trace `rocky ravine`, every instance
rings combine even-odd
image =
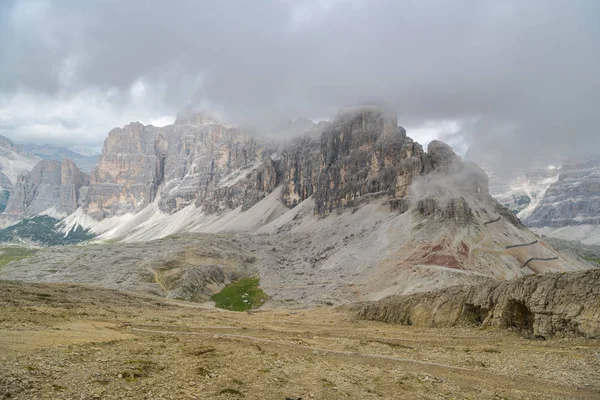
[[[353,306],[360,318],[408,325],[427,326],[451,326],[463,324],[509,328],[539,336],[548,337],[556,334],[579,335],[591,338],[600,338],[600,270],[563,274],[548,274],[541,276],[529,276],[517,280],[500,282],[491,282],[479,285],[450,287],[443,290],[406,296],[393,296],[374,303]]]

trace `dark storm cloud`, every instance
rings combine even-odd
[[[0,6],[0,102],[0,120],[35,118],[35,112],[20,117],[11,99],[19,93],[21,102],[33,101],[46,106],[49,115],[46,120],[78,119],[77,126],[93,130],[99,142],[112,123],[122,125],[129,119],[161,118],[192,104],[216,109],[237,123],[254,122],[296,115],[316,117],[332,116],[342,105],[374,101],[397,109],[400,123],[414,128],[430,121],[458,121],[461,129],[451,135],[484,149],[493,148],[522,159],[523,154],[541,149],[579,154],[600,148],[600,134],[595,121],[600,102],[600,7],[595,0],[461,1],[334,0],[326,1],[147,1],[141,0],[49,1],[12,1]],[[71,105],[66,115],[51,111],[63,101]],[[63,126],[56,138],[70,139],[70,130]],[[104,111],[111,116],[104,118],[101,111],[89,113],[89,107]],[[35,131],[20,130],[34,138],[42,127]],[[78,107],[87,108],[84,113],[70,110]]]

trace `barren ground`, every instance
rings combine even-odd
[[[74,285],[30,284],[0,281],[0,396],[18,399],[283,399],[287,397],[311,399],[600,399],[600,340],[561,338],[544,341],[526,339],[512,332],[470,328],[426,329],[355,320],[351,314],[334,308],[237,313],[205,308],[197,305]]]

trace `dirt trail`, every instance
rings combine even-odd
[[[374,354],[336,350],[328,348],[312,347],[294,344],[252,336],[227,333],[219,334],[212,332],[193,332],[183,331],[153,330],[135,327],[131,329],[137,332],[156,333],[167,335],[188,335],[212,337],[216,339],[232,339],[277,345],[324,356],[346,356],[354,360],[360,358],[380,360],[411,365],[411,370],[433,374],[437,374],[444,377],[471,381],[475,384],[496,386],[500,388],[509,388],[518,390],[524,393],[537,394],[543,392],[551,394],[583,399],[599,395],[596,390],[575,390],[564,386],[556,385],[552,382],[529,378],[525,381],[517,381],[512,377],[482,372],[471,368],[450,365],[378,354]]]

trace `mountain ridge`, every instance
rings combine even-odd
[[[271,143],[219,124],[180,124],[160,128],[134,123],[112,130],[105,143],[98,169],[91,174],[88,185],[79,187],[88,194],[78,208],[61,222],[65,233],[78,227],[105,242],[120,241],[118,259],[130,260],[136,243],[154,241],[156,246],[174,245],[181,235],[199,235],[197,245],[201,247],[206,234],[225,234],[255,256],[262,285],[276,305],[293,298],[301,304],[319,304],[378,299],[395,293],[410,293],[480,280],[512,279],[520,276],[591,268],[583,262],[555,250],[521,224],[518,218],[490,196],[485,172],[472,163],[462,161],[446,143],[432,141],[426,151],[400,128],[394,116],[373,107],[343,114],[327,125],[319,139],[309,135],[283,143]],[[79,250],[61,251],[62,262],[51,264],[52,275],[37,273],[44,260],[32,259],[4,269],[0,276],[13,279],[52,281],[71,279],[87,284],[97,273],[75,261]],[[143,254],[129,266],[133,275],[126,283],[142,289],[159,283],[135,283],[133,276],[147,276]],[[105,270],[104,285],[119,288],[122,272]],[[99,259],[93,262],[107,265],[114,261]]]

